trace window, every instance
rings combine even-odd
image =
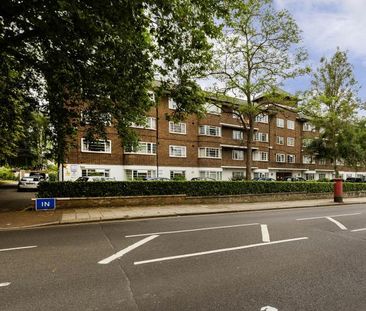
[[[280,136],[276,136],[276,143],[280,145],[284,145],[284,137]]]
[[[306,164],[314,164],[314,162],[311,156],[305,155],[303,157],[303,163]]]
[[[319,165],[326,165],[327,163],[326,164],[326,159],[319,159]]]
[[[287,137],[287,146],[295,146],[295,138],[291,137]]]
[[[199,148],[198,157],[201,158],[221,158],[221,150],[220,148],[202,147],[204,148]]]
[[[253,135],[255,136],[253,137],[255,141],[266,142],[268,142],[268,133],[263,133],[257,132]]]
[[[92,124],[93,124],[93,120],[97,120],[103,122],[105,126],[111,126],[112,121],[112,117],[111,113],[105,113],[93,111],[85,111],[81,112],[81,122],[87,125]]]
[[[319,173],[319,180],[325,180],[326,178],[326,174],[324,173]]]
[[[169,156],[172,157],[186,157],[186,146],[178,146],[170,145],[169,148]]]
[[[135,148],[127,148],[125,149],[125,153],[132,153],[150,155],[155,155],[156,153],[156,144],[154,143],[144,142],[140,142],[138,146]]]
[[[172,170],[174,171],[170,171],[170,179],[173,180],[185,180],[186,175],[184,170]]]
[[[308,147],[312,142],[312,139],[308,138],[304,139],[303,140],[302,142],[303,142],[302,146],[304,147]]]
[[[81,141],[81,152],[85,152],[102,153],[111,153],[111,141],[109,140],[97,140],[92,142],[88,141],[84,138],[82,138]]]
[[[244,158],[244,151],[242,150],[232,150],[232,159],[235,160],[243,160]]]
[[[290,163],[295,163],[296,158],[295,155],[289,154],[287,156],[287,162]]]
[[[287,120],[287,128],[293,130],[295,129],[295,122],[292,120]]]
[[[258,151],[256,151],[252,153],[253,156],[252,157],[254,161],[268,161],[268,152]]]
[[[303,124],[303,131],[313,131],[315,129],[314,126],[313,127],[310,123],[306,122]]]
[[[206,125],[203,125],[199,126],[199,133],[200,135],[213,136],[221,136],[221,127]]]
[[[221,114],[221,108],[218,106],[210,103],[206,103],[205,105],[205,109],[207,113],[212,114]]]
[[[168,99],[168,103],[169,109],[171,109],[176,110],[177,108],[178,107],[176,102],[171,98]]]
[[[233,171],[232,174],[232,178],[233,180],[237,180],[244,179],[245,177],[245,172],[243,171]]]
[[[199,174],[201,178],[211,178],[217,180],[221,180],[222,178],[222,172],[220,171],[199,171]]]
[[[268,115],[264,114],[260,114],[255,117],[255,122],[262,123],[268,123]]]
[[[126,170],[126,174],[127,180],[141,180],[145,178],[152,178],[156,177],[156,171],[154,170]]]
[[[285,154],[276,154],[276,162],[283,163],[287,162],[286,161],[286,157]]]
[[[309,181],[314,180],[315,180],[315,174],[311,173],[306,173],[305,175],[305,179],[307,180],[311,180]]]
[[[186,134],[186,123],[175,123],[171,121],[169,123],[169,131],[170,133],[181,134]]]
[[[156,118],[154,117],[147,117],[146,120],[145,124],[141,125],[135,124],[137,123],[133,123],[132,122],[131,127],[135,128],[148,129],[155,130],[156,128]]]
[[[110,177],[110,169],[106,169],[90,168],[82,168],[82,175],[83,177],[88,176],[108,177]]]
[[[233,136],[232,136],[234,140],[243,140],[243,131],[235,130],[233,130]]]
[[[276,123],[277,127],[282,128],[286,127],[285,126],[285,124],[284,119],[278,118],[276,118]]]

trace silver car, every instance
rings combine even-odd
[[[18,186],[18,191],[27,190],[37,190],[39,182],[42,180],[41,178],[37,177],[29,176],[31,177],[24,177],[19,181]]]

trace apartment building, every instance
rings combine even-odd
[[[138,132],[140,139],[139,147],[134,150],[123,149],[116,130],[112,127],[107,127],[108,140],[89,143],[84,137],[83,128],[79,129],[73,149],[68,153],[66,162],[64,166],[64,180],[74,180],[81,176],[99,176],[110,177],[116,180],[131,180],[149,177],[163,177],[172,179],[179,175],[188,180],[195,177],[207,177],[219,180],[227,180],[245,176],[247,151],[245,134],[242,126],[230,107],[224,100],[220,102],[221,108],[211,104],[206,105],[207,115],[200,119],[193,115],[179,123],[172,122],[166,117],[173,113],[176,108],[175,102],[168,97],[164,97],[157,108],[151,109],[147,115],[146,127],[131,125]],[[252,177],[268,177],[278,180],[282,180],[289,177],[302,177],[308,180],[329,179],[334,177],[332,164],[322,160],[316,161],[304,153],[304,146],[317,135],[315,129],[290,106],[282,105],[275,115],[261,115],[256,118],[253,149]],[[366,168],[356,172],[351,168],[340,166],[340,174],[343,178],[352,177],[366,176]]]

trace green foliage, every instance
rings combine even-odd
[[[13,172],[11,168],[7,167],[0,167],[0,180],[15,180],[17,179]]]
[[[315,193],[331,193],[333,190],[333,183],[325,182],[321,183],[317,182],[288,182],[244,181],[141,181],[128,181],[124,182],[42,182],[39,186],[38,192],[38,197],[92,197],[115,196],[161,195],[166,195],[185,194],[189,196],[211,196],[230,195],[253,194],[286,193],[296,192]],[[357,191],[366,190],[366,183],[344,183],[344,191]]]
[[[330,59],[322,58],[319,68],[314,74],[310,90],[305,93],[304,100],[300,109],[309,120],[320,132],[319,137],[313,140],[306,150],[309,154],[319,159],[326,159],[332,162],[336,175],[338,175],[337,162],[340,161],[354,166],[364,162],[365,156],[362,141],[365,137],[365,128],[356,119],[357,110],[360,106],[357,96],[359,88],[358,84],[354,77],[352,65],[348,61],[347,53],[338,49]]]
[[[213,72],[220,82],[213,90],[220,95],[235,94],[236,97],[245,99],[245,101],[238,100],[232,103],[232,107],[242,124],[244,129],[247,133],[246,138],[246,143],[248,155],[246,159],[246,177],[250,180],[251,174],[252,158],[251,154],[254,129],[254,121],[256,116],[262,114],[274,114],[276,109],[276,104],[281,104],[284,100],[288,102],[288,96],[280,96],[279,91],[273,92],[282,81],[308,72],[308,68],[301,65],[307,57],[306,51],[298,45],[301,41],[300,30],[293,18],[287,10],[276,10],[271,0],[253,0],[249,1],[233,0],[226,2],[227,15],[222,19],[223,25],[223,31],[222,36],[216,46],[216,70]],[[252,100],[260,95],[262,95],[261,100]],[[275,98],[273,94],[278,94]]]

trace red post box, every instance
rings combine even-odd
[[[335,178],[334,181],[334,202],[339,203],[343,203],[343,180],[340,178]]]

